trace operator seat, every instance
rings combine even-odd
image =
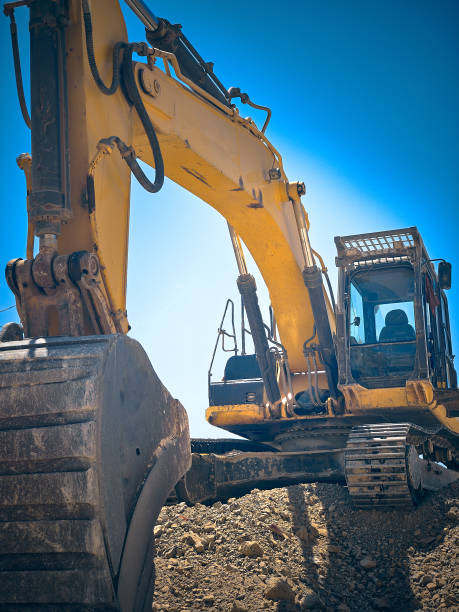
[[[407,314],[402,309],[395,309],[388,312],[385,318],[385,325],[381,331],[379,337],[379,342],[389,342],[408,341],[415,340],[416,336],[414,328],[409,324]]]
[[[223,381],[230,381],[244,379],[261,379],[260,369],[255,354],[249,354],[247,355],[235,355],[229,358],[225,367]]]
[[[255,353],[247,355],[233,355],[228,360],[224,372],[224,376],[222,381],[209,383],[209,398],[211,406],[216,406],[250,404],[255,404],[259,405],[263,403],[263,397],[264,385]]]

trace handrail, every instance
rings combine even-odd
[[[217,337],[208,371],[208,388],[210,391],[210,386],[212,374],[212,370],[220,337],[222,337],[222,350],[225,352],[234,352],[236,356],[238,352],[237,342],[237,338],[235,329],[234,314],[234,302],[229,298],[226,303],[222,318],[218,330]],[[231,324],[233,333],[229,334],[223,327],[224,322],[227,314],[228,308],[231,304]],[[226,349],[224,345],[224,341],[225,335],[233,339],[234,343],[234,349]],[[210,402],[210,396],[209,399]]]

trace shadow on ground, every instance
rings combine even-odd
[[[360,511],[352,509],[346,488],[338,489],[324,485],[294,485],[288,488],[293,531],[298,532],[303,526],[310,533],[309,539],[302,542],[303,568],[302,581],[318,595],[324,609],[360,611],[387,610],[393,612],[411,612],[422,608],[412,588],[412,570],[410,563],[410,556],[429,552],[441,542],[443,537],[443,506],[449,495],[454,497],[453,491],[426,497],[418,507],[410,511]],[[322,516],[310,516],[311,498],[316,495],[322,507]],[[313,601],[304,609],[314,609]],[[325,529],[329,537],[323,537]]]

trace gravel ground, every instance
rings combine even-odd
[[[326,484],[297,485],[268,491],[255,490],[240,498],[216,503],[209,507],[199,504],[193,507],[180,504],[163,508],[156,527],[156,587],[153,610],[185,612],[208,610],[235,612],[267,610],[384,611],[459,611],[459,577],[457,573],[459,534],[459,482],[439,492],[427,495],[419,506],[411,512],[389,511],[356,511],[351,508],[346,488],[338,485]]]

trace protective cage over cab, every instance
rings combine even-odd
[[[336,264],[339,268],[339,281],[337,331],[337,351],[340,385],[358,384],[369,389],[405,386],[407,380],[428,380],[438,389],[457,388],[457,378],[453,360],[447,299],[443,290],[451,287],[451,265],[441,260],[437,274],[416,227],[403,229],[341,237],[335,237],[337,252]]]

